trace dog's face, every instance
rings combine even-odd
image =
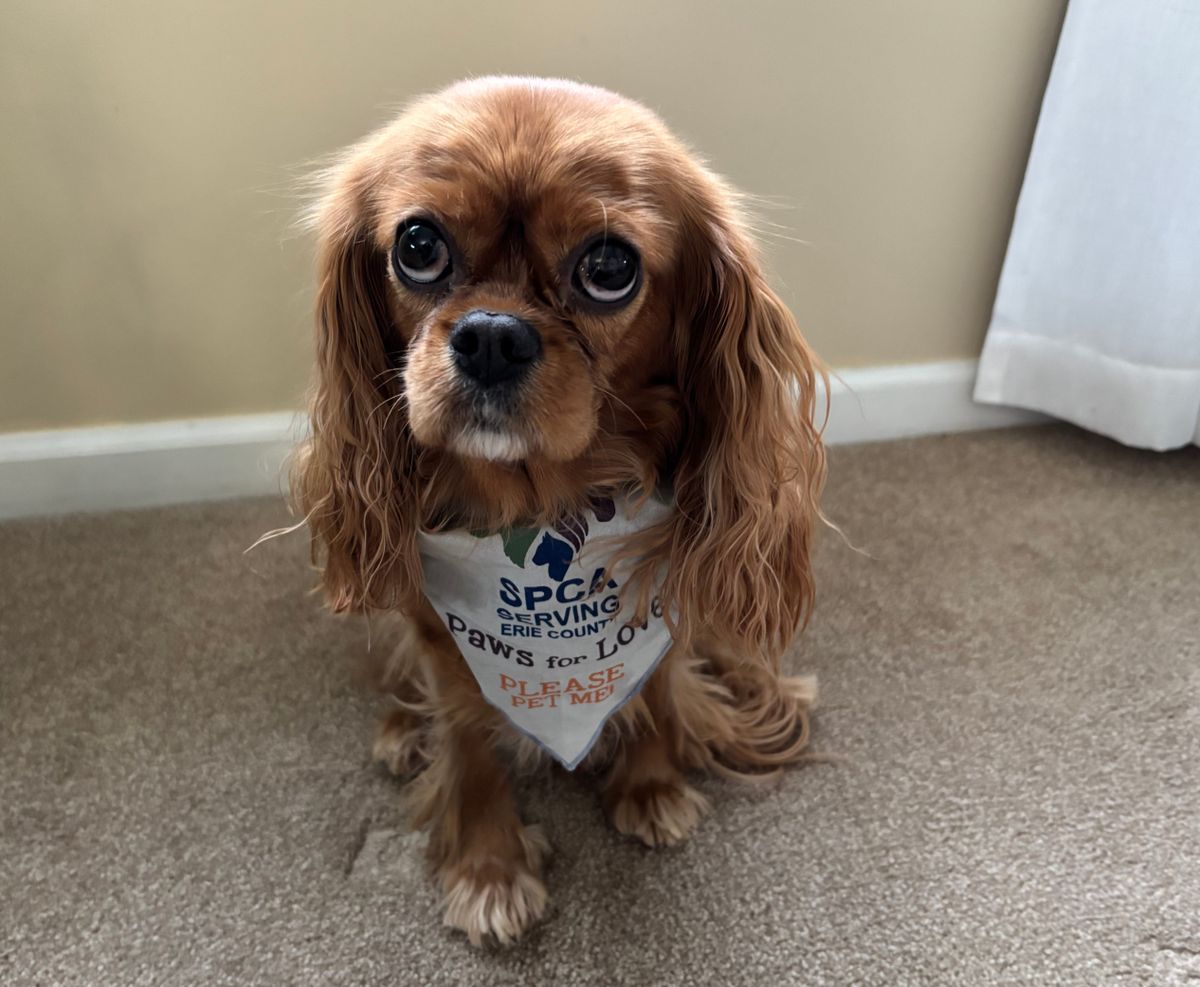
[[[603,397],[618,399],[665,366],[669,355],[669,283],[679,247],[680,221],[670,194],[674,148],[665,144],[642,110],[604,91],[548,84],[501,87],[468,83],[414,109],[375,148],[373,189],[376,244],[387,257],[388,301],[405,350],[404,381],[411,431],[418,445],[489,460],[514,461],[534,457],[563,462],[581,455],[596,436]]]
[[[767,283],[731,190],[694,158],[650,110],[614,94],[574,83],[493,77],[464,83],[416,103],[393,123],[351,149],[329,173],[313,219],[319,242],[317,384],[309,412],[313,431],[293,470],[294,494],[326,555],[323,579],[336,608],[416,607],[422,584],[415,532],[425,525],[450,523],[490,529],[562,516],[596,492],[670,489],[677,509],[670,520],[645,533],[634,550],[646,585],[665,568],[658,594],[681,640],[698,621],[758,652],[777,654],[790,639],[812,596],[809,544],[824,472],[823,451],[814,418],[817,366],[793,319]]]

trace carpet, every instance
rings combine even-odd
[[[1200,979],[1200,449],[1160,455],[1130,450],[1066,427],[1048,426],[833,449],[826,509],[858,551],[831,531],[821,537],[816,615],[787,664],[820,677],[812,747],[836,757],[792,771],[767,791],[703,781],[715,809],[685,846],[650,852],[608,829],[589,783],[551,769],[521,781],[522,805],[553,841],[549,918],[515,948],[478,951],[441,925],[437,896],[423,873],[422,836],[404,831],[398,784],[368,759],[375,720],[383,707],[356,672],[368,640],[363,623],[322,614],[300,533],[242,554],[260,533],[287,521],[281,503],[262,499],[0,525],[0,983],[124,985],[372,984],[743,985],[814,984],[1184,984]]]

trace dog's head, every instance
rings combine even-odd
[[[666,594],[686,623],[702,604],[725,605],[730,631],[776,650],[797,624],[810,596],[808,545],[825,463],[813,416],[815,362],[789,314],[764,280],[753,243],[738,218],[734,196],[646,108],[608,92],[571,83],[528,79],[484,79],[460,84],[421,101],[349,152],[332,171],[313,218],[319,241],[317,384],[312,407],[312,433],[294,473],[297,498],[326,552],[324,581],[338,608],[412,605],[421,587],[414,532],[422,525],[456,518],[494,526],[577,507],[597,487],[670,485],[679,508],[672,523],[648,534],[637,553],[648,566],[669,560]]]

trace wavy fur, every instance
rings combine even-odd
[[[684,771],[703,770],[739,777],[767,777],[803,756],[812,684],[780,676],[780,657],[808,616],[813,600],[811,556],[826,462],[814,408],[822,368],[767,279],[734,193],[710,172],[648,110],[603,90],[544,79],[485,79],[464,83],[415,104],[390,125],[352,149],[324,175],[325,191],[309,218],[318,242],[316,372],[310,407],[311,435],[294,457],[291,488],[297,509],[308,521],[326,595],[334,611],[399,612],[410,624],[381,680],[397,702],[380,735],[376,754],[398,773],[414,775],[409,792],[414,821],[430,829],[430,855],[447,897],[446,919],[477,941],[510,941],[542,914],[544,840],[521,821],[501,751],[520,744],[484,699],[452,640],[423,597],[416,533],[449,525],[493,530],[516,523],[548,523],[601,491],[637,497],[668,489],[676,508],[668,520],[631,538],[617,554],[631,565],[626,605],[641,613],[659,593],[676,642],[640,695],[614,717],[588,766],[607,769],[604,798],[618,830],[652,844],[677,842],[697,824],[707,803],[685,780]],[[499,449],[525,449],[519,462],[495,461],[456,451],[468,408],[446,342],[454,320],[475,307],[514,313],[538,329],[544,348]],[[571,305],[567,259],[574,245],[610,231],[638,245],[645,282],[626,307],[601,314]],[[465,270],[440,296],[407,291],[389,271],[389,252],[399,221],[417,212],[436,216],[451,231]]]

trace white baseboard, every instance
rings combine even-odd
[[[48,431],[0,434],[0,519],[74,512],[134,508],[237,497],[278,495],[284,490],[283,460],[304,427],[302,414],[283,413]],[[838,374],[831,384],[831,413],[825,435],[830,444],[851,443],[1024,424],[1045,420],[1028,412],[977,404],[971,399],[975,360],[847,370]]]
[[[831,444],[847,444],[1040,423],[1049,420],[1044,416],[1021,409],[976,403],[972,396],[978,360],[958,360],[915,364],[869,367],[839,371],[831,380],[831,410],[824,438]]]
[[[279,495],[284,487],[282,463],[304,426],[302,415],[291,412],[48,431],[0,434],[0,519],[30,516],[145,507],[246,496]]]

